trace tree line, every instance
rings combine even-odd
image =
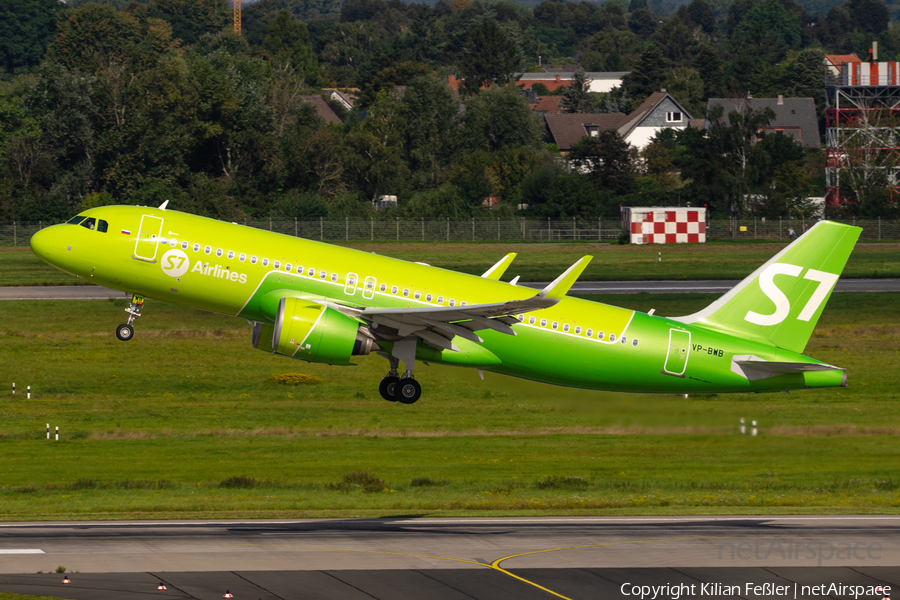
[[[612,131],[582,141],[565,158],[549,140],[541,118],[532,113],[510,74],[540,69],[540,65],[576,65],[572,69],[631,71],[621,88],[609,94],[580,97],[576,88],[562,91],[568,111],[629,112],[662,86],[696,117],[704,116],[707,97],[784,96],[815,97],[821,118],[824,101],[822,60],[825,52],[862,53],[878,39],[883,61],[900,54],[900,31],[882,0],[849,0],[819,16],[793,0],[692,1],[679,7],[654,0],[611,0],[605,3],[546,1],[532,7],[510,2],[439,1],[433,6],[381,0],[266,0],[244,7],[243,36],[231,32],[231,11],[225,0],[165,0],[60,4],[54,0],[0,0],[0,220],[60,220],[84,208],[115,203],[153,205],[169,199],[173,208],[225,219],[346,217],[405,218],[616,217],[622,205],[679,204],[706,205],[718,218],[750,211],[761,216],[806,216],[806,196],[824,194],[824,152],[800,148],[789,137],[768,136],[756,143],[756,131],[772,114],[747,112],[718,116],[709,130],[664,131],[639,156]],[[352,112],[332,103],[344,123],[326,124],[304,98],[320,94],[323,87],[359,88],[359,98]],[[892,198],[873,192],[839,209],[860,216],[897,217]],[[372,200],[384,195],[397,195],[399,206],[375,213]],[[463,79],[459,95],[447,86],[449,74]],[[483,206],[490,196],[500,204]]]

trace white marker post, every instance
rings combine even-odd
[[[50,425],[48,422],[46,425],[46,439],[49,440],[50,440]]]
[[[31,385],[27,386],[27,400],[30,400],[31,398],[31,390],[30,386]]]
[[[12,386],[12,395],[15,395],[16,391],[16,385],[13,381]]]
[[[757,427],[757,421],[753,419],[752,424],[752,429],[751,434],[752,436],[756,436],[758,432]]]
[[[740,422],[740,433],[743,435],[747,434],[746,433],[745,419],[741,417]]]
[[[59,441],[59,426],[56,426],[55,433],[55,441]]]

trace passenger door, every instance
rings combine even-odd
[[[134,255],[138,259],[150,262],[155,262],[157,253],[159,240],[163,225],[163,219],[150,215],[143,215],[135,246]]]
[[[690,342],[691,336],[690,332],[677,329],[670,329],[669,341],[667,354],[663,372],[666,374],[678,377],[684,377],[685,372],[690,350]]]

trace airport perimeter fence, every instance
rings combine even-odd
[[[467,220],[373,220],[346,219],[342,220],[268,220],[245,221],[245,225],[288,235],[329,242],[391,241],[450,242],[553,242],[616,243],[623,231],[621,222],[617,219],[579,220],[536,220],[532,219],[500,220],[471,219]],[[816,221],[747,218],[749,219],[709,220],[706,227],[707,239],[766,240],[790,240],[790,228],[798,236]],[[32,235],[41,229],[54,223],[38,221],[0,223],[0,247],[27,246]],[[862,220],[850,219],[843,222],[864,228],[860,239],[877,240],[900,240],[900,220]]]

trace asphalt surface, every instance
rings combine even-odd
[[[845,594],[804,593],[803,585],[891,585],[893,598],[900,592],[900,516],[780,516],[776,517],[668,517],[414,518],[227,522],[61,523],[0,523],[0,590],[86,600],[146,598],[222,598],[227,589],[237,598],[415,598],[444,599],[633,598],[632,586],[693,584],[693,592],[682,589],[681,596],[692,597],[794,598],[849,597]],[[783,585],[790,593],[781,594],[747,591],[746,583]],[[718,589],[701,584],[740,585],[740,594],[713,593]],[[61,584],[62,576],[52,572],[59,564],[67,568],[72,583]],[[166,591],[155,589],[163,581]],[[671,593],[657,597],[675,599]]]
[[[620,281],[598,282],[575,282],[570,294],[621,294],[644,293],[724,293],[739,283],[739,280],[699,280],[695,281],[674,280],[670,281]],[[0,300],[97,300],[129,297],[125,293],[99,286],[14,286],[12,287],[0,287]],[[835,292],[900,292],[900,279],[840,279],[836,285]],[[536,289],[543,289],[550,282],[524,282],[519,285]]]

